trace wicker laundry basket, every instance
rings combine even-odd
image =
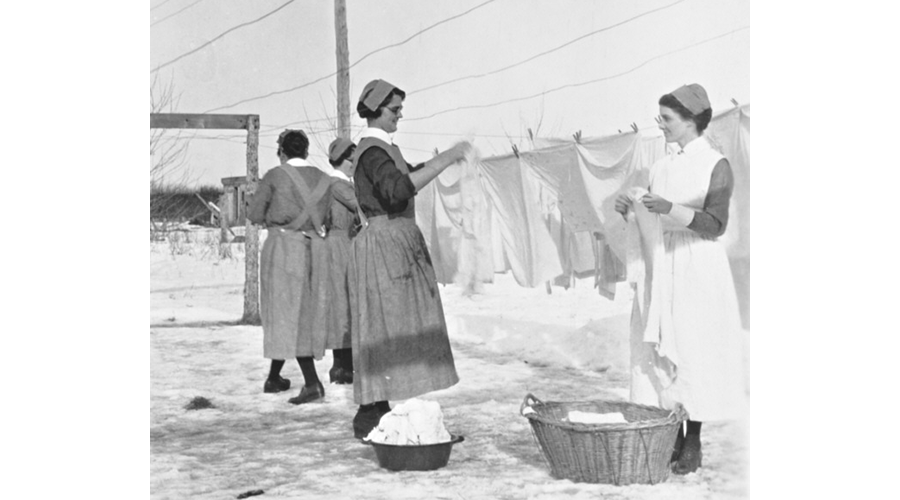
[[[530,393],[525,396],[519,412],[528,419],[540,448],[550,467],[551,475],[558,479],[569,479],[576,482],[603,483],[619,485],[638,484],[657,484],[668,479],[670,461],[678,431],[687,414],[680,405],[673,411],[621,401],[542,402]],[[566,418],[572,410],[590,413],[621,413],[628,423],[593,424],[571,423]]]

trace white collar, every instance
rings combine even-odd
[[[305,159],[297,157],[286,160],[286,164],[296,167],[316,167],[313,165]]]
[[[389,144],[393,144],[391,137],[387,132],[380,128],[376,128],[368,127],[361,133],[361,138],[370,137],[376,138],[381,140]]]
[[[352,181],[344,172],[337,169],[333,169],[330,173],[331,176],[347,181],[352,183]]]
[[[692,140],[683,147],[679,153],[691,154],[711,148],[705,136],[701,135],[696,138]]]
[[[321,166],[310,163],[308,160],[299,158],[292,158],[287,161],[287,164],[296,167],[308,167],[315,168],[323,172],[323,173],[331,175],[334,170],[330,165],[326,168]]]

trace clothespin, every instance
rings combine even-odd
[[[433,153],[435,157],[439,155],[439,151],[438,148],[435,147],[433,151]]]
[[[529,139],[533,142],[534,138],[533,132],[531,128],[527,128],[527,131],[529,135]]]
[[[621,134],[622,132],[622,130],[621,129],[617,129],[618,133]]]
[[[739,107],[739,105],[738,101],[735,100],[737,99],[731,98],[731,102],[735,107]]]
[[[576,143],[580,143],[580,142],[582,135],[582,131],[580,130],[573,134],[574,139]]]
[[[519,152],[517,146],[514,144],[512,144],[512,150],[516,157],[519,158]]]
[[[654,119],[658,125],[659,124],[661,123],[661,120],[659,116],[655,116]]]
[[[632,129],[635,133],[637,133],[639,129],[637,124],[634,122],[630,125]]]

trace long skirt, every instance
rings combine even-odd
[[[348,281],[348,269],[352,242],[346,230],[333,230],[328,233],[326,241],[330,272],[328,277],[329,301],[327,305],[326,324],[327,335],[325,347],[329,350],[347,348],[351,347],[349,294]]]
[[[674,363],[671,358],[659,356],[655,343],[644,342],[642,330],[633,328],[631,338],[632,364],[631,398],[634,402],[670,408],[681,402],[693,421],[710,421],[740,418],[747,413],[747,396],[744,374],[743,340],[738,305],[732,275],[725,251],[719,242],[705,239],[690,231],[664,232],[665,252],[663,271],[671,277],[662,293],[663,310],[660,325],[671,337],[678,362]],[[633,312],[633,327],[635,315],[640,312],[636,307]]]
[[[403,400],[452,386],[458,382],[436,279],[430,256],[421,232],[411,218],[372,217],[367,227],[353,239],[350,273],[351,328],[354,370],[354,400],[360,405],[378,401]]]
[[[286,359],[311,356],[320,359],[325,355],[325,306],[328,302],[327,273],[327,257],[324,240],[316,236],[309,237],[300,232],[270,228],[261,252],[260,275],[260,311],[264,336],[263,355],[269,359]]]

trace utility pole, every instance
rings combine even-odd
[[[346,0],[334,0],[336,45],[337,75],[337,133],[338,137],[350,139],[350,117],[349,78],[349,58],[348,35],[346,16]]]

